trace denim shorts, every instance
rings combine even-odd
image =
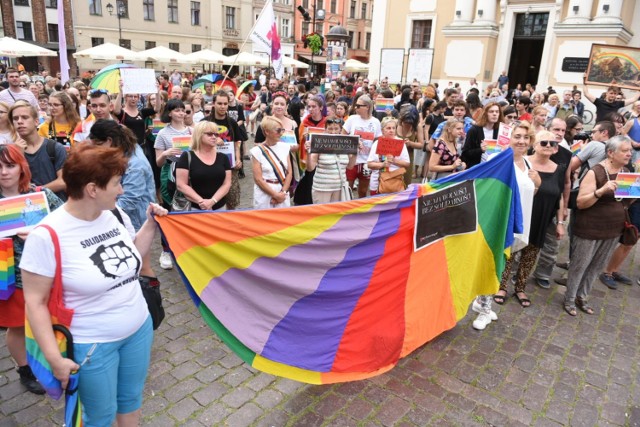
[[[132,335],[119,341],[104,343],[97,343],[92,353],[87,356],[94,343],[74,344],[74,357],[76,362],[82,365],[79,371],[79,394],[83,407],[83,419],[85,427],[108,427],[112,425],[117,414],[127,414],[137,410],[142,406],[143,391],[149,365],[153,338],[152,321],[150,315],[142,326]]]

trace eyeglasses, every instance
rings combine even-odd
[[[276,128],[273,130],[277,133],[281,134],[285,132],[287,130],[283,128]]]
[[[592,133],[601,132],[603,131],[600,129],[595,129],[595,127],[592,131]]]
[[[91,89],[93,90],[89,91],[89,95],[91,96],[95,94],[106,95],[104,94],[109,95],[109,91],[105,89]]]
[[[577,126],[576,128],[573,129],[578,132],[581,132],[585,129],[582,127],[578,128]]]
[[[328,125],[333,124],[337,124],[342,126],[345,123],[343,119],[335,118],[331,118],[326,120],[326,124]]]
[[[26,85],[22,84],[20,84],[19,87],[24,88],[26,88]]]
[[[539,141],[539,144],[543,147],[548,147],[546,146],[555,147],[558,145],[558,141],[544,140],[543,141]]]
[[[209,137],[219,137],[220,134],[217,132],[204,132],[204,135],[207,135]]]
[[[505,118],[512,119],[514,119],[518,117],[515,115],[506,115]]]

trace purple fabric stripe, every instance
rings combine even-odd
[[[200,298],[228,330],[245,345],[253,351],[260,354],[273,328],[289,311],[292,305],[301,298],[314,292],[327,271],[340,263],[349,248],[367,239],[378,219],[378,213],[369,213],[345,216],[332,227],[308,243],[293,246],[285,250],[276,258],[259,258],[246,269],[230,269],[221,276],[210,281],[209,285],[202,291]]]
[[[322,280],[316,292],[305,297],[296,302],[287,315],[273,330],[261,355],[272,360],[312,371],[327,372],[331,371],[338,347],[349,319],[361,296],[367,288],[376,265],[383,253],[388,238],[397,232],[400,221],[400,209],[395,209],[382,212],[370,238],[350,249],[341,264],[329,271]]]

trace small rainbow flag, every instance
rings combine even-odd
[[[394,109],[394,104],[395,106],[394,99],[392,98],[377,98],[375,101],[375,108],[376,112],[386,112]]]
[[[573,155],[577,155],[579,153],[583,146],[583,141],[576,141],[571,145],[570,149]]]
[[[190,135],[186,135],[184,136],[174,136],[172,139],[172,144],[174,148],[178,148],[184,152],[190,150],[192,142],[192,136]]]
[[[640,173],[626,173],[622,172],[617,175],[616,182],[618,185],[614,195],[618,198],[640,198]]]
[[[0,241],[0,300],[8,300],[15,290],[15,264],[13,248],[13,239],[9,238],[2,238]]]
[[[152,133],[153,135],[157,135],[162,128],[166,127],[166,123],[164,123],[159,119],[153,119],[152,129]]]
[[[497,140],[491,139],[485,139],[484,142],[486,145],[485,153],[488,155],[492,155],[500,152],[503,151],[503,147],[499,144]]]
[[[292,130],[288,130],[283,133],[283,134],[280,139],[280,142],[293,145],[297,144],[297,141],[295,136],[295,132]]]
[[[6,237],[15,235],[19,232],[29,230],[39,223],[49,212],[49,208],[44,191],[32,193],[0,199],[0,237]]]

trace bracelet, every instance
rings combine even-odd
[[[218,201],[215,197],[212,197],[212,199],[215,205],[216,203],[217,205]]]
[[[597,190],[594,190],[593,194],[596,199],[599,199],[602,198],[597,195]]]
[[[562,225],[566,225],[566,221],[559,220],[561,221],[557,221],[557,224]]]

